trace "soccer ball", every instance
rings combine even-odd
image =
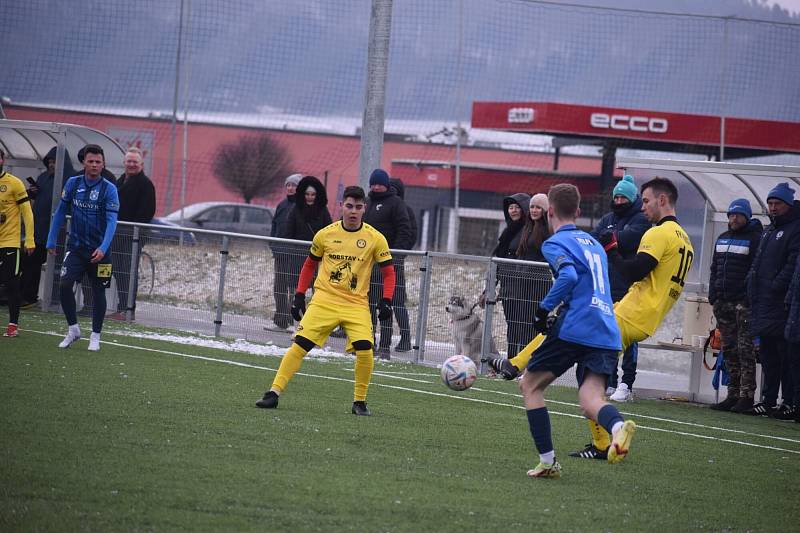
[[[475,364],[469,357],[462,355],[455,355],[448,358],[443,364],[441,368],[441,377],[444,384],[452,390],[461,391],[467,389],[474,383],[477,378],[477,369]]]

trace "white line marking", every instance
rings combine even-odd
[[[214,362],[240,367],[276,372],[278,370],[273,368],[230,360],[211,357],[187,354],[139,346],[130,345],[114,342],[100,341],[104,344],[192,359]],[[421,390],[381,383],[371,383],[370,386],[376,386],[390,389],[417,393],[432,396],[518,409],[525,409],[522,405],[510,404],[452,394]],[[717,437],[641,425],[636,424],[638,428],[702,439],[735,444],[751,447],[778,451],[800,455],[800,450],[793,450]],[[689,425],[710,429],[719,429],[725,431],[739,432],[738,430],[728,430],[724,428],[715,428],[698,424],[628,413],[636,417]],[[341,382],[354,383],[352,379],[297,372],[295,375]],[[586,419],[582,415],[553,411],[549,411],[550,414],[580,419]],[[519,395],[492,390],[472,388],[479,392],[493,392],[518,397]],[[27,330],[26,331],[50,336],[61,337],[58,333]],[[389,375],[381,375],[384,377],[429,383],[428,381],[416,380]],[[571,406],[576,404],[548,400],[548,402]],[[771,438],[798,442],[791,439],[784,439],[780,437],[762,436],[766,438]],[[741,432],[753,436],[758,436]]]

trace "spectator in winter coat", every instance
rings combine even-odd
[[[304,257],[299,248],[296,250],[289,245],[274,243],[270,243],[274,261],[274,275],[273,294],[275,302],[275,311],[272,324],[264,328],[268,330],[285,332],[293,323],[290,311],[291,302],[296,289],[298,272],[291,268],[293,255]],[[272,222],[270,237],[278,237],[281,225],[285,223],[289,213],[294,205],[296,188],[302,177],[302,174],[292,174],[285,179],[286,198],[281,201],[276,208]]]
[[[370,189],[368,196],[366,212],[363,221],[375,228],[386,238],[390,249],[410,249],[414,241],[414,237],[409,219],[407,207],[405,203],[390,186],[390,179],[388,173],[382,169],[375,169],[371,174],[369,181]],[[369,300],[374,325],[377,317],[377,305],[381,298],[382,292],[382,285],[380,271],[376,265],[372,272]],[[391,319],[381,322],[381,332],[377,355],[382,359],[390,359],[392,323]]]
[[[799,253],[791,284],[785,300],[785,304],[788,311],[788,315],[787,324],[785,330],[785,336],[788,346],[787,350],[789,355],[794,389],[793,397],[794,401],[794,421],[800,423],[800,255]]]
[[[135,147],[127,149],[124,159],[124,172],[117,181],[117,186],[120,205],[118,220],[127,222],[150,223],[156,211],[156,194],[154,185],[144,173],[144,164],[142,151]],[[131,272],[131,264],[133,226],[119,224],[112,242],[113,272],[116,280],[118,293],[117,312],[108,316],[115,320],[125,320],[125,310],[129,303],[130,319],[134,319],[136,296],[138,284],[137,278],[139,257],[138,252]],[[144,246],[146,230],[140,229],[138,246],[140,251]],[[131,286],[131,276],[133,272],[133,283]],[[131,297],[128,303],[130,291]]]
[[[779,418],[793,418],[793,386],[791,382],[790,360],[785,335],[788,313],[783,305],[793,276],[800,246],[800,203],[794,200],[794,190],[786,183],[780,183],[768,193],[767,201],[771,222],[763,234],[747,280],[748,297],[751,305],[751,333],[760,338],[760,357],[764,379],[763,400],[747,412],[757,415],[769,415]],[[776,408],[779,389],[782,389],[783,406]]]
[[[409,352],[412,347],[409,315],[405,304],[406,300],[405,269],[404,271],[405,256],[401,254],[394,254],[393,258],[396,280],[394,296],[392,302],[393,309],[400,331],[400,340],[394,348],[395,352]],[[413,248],[416,243],[418,232],[418,227],[413,209],[406,204],[412,238],[407,244],[409,249]],[[396,192],[397,196],[404,200],[405,187],[402,181],[398,178],[390,178],[390,188]],[[391,328],[386,334],[391,337]],[[384,335],[383,324],[381,334]]]
[[[297,185],[295,195],[295,202],[278,231],[279,238],[308,241],[312,241],[318,231],[332,223],[332,219],[327,207],[328,202],[327,195],[324,185],[315,176],[304,176]],[[292,255],[290,271],[299,272],[305,259],[302,255]]]
[[[612,192],[611,211],[602,217],[591,235],[599,240],[601,235],[611,232],[616,235],[618,252],[623,259],[630,260],[636,256],[642,236],[652,225],[642,211],[642,202],[632,176],[626,175],[615,186]],[[622,356],[623,381],[618,387],[618,370],[616,366],[609,380],[607,393],[613,401],[625,402],[632,400],[632,390],[636,375],[638,352],[638,343],[631,343]],[[622,299],[632,283],[609,263],[609,277],[612,299],[615,303]]]
[[[46,168],[37,178],[35,182],[28,190],[28,195],[33,201],[32,207],[34,220],[34,234],[36,246],[34,253],[30,255],[22,254],[21,273],[21,294],[23,307],[32,307],[37,303],[41,274],[41,267],[47,261],[46,241],[51,220],[53,191],[56,167],[56,155],[57,147],[54,146],[45,156],[42,161]],[[68,178],[78,173],[74,168],[68,152],[65,150],[62,186]]]
[[[518,265],[498,264],[497,277],[500,287],[498,296],[501,301],[507,326],[507,357],[512,359],[532,338],[532,326],[534,315],[528,312],[533,308],[529,292],[531,288],[523,273]],[[529,211],[531,197],[525,193],[517,193],[503,199],[503,207],[506,226],[499,238],[498,244],[492,253],[494,257],[510,259],[520,259],[516,252],[520,249],[522,237]]]
[[[753,217],[749,200],[740,198],[733,201],[728,208],[728,230],[717,238],[711,265],[708,300],[713,307],[714,315],[720,332],[725,362],[730,377],[725,400],[712,406],[711,409],[741,413],[753,409],[756,386],[756,357],[749,325],[751,312],[746,293],[745,281],[754,259],[763,230],[761,222]]]

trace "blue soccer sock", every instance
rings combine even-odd
[[[615,406],[610,404],[607,404],[598,411],[597,421],[609,434],[613,435],[613,428],[618,424],[623,424],[624,419]]]
[[[76,311],[76,304],[73,292],[73,282],[60,282],[60,300],[61,306],[68,324],[69,325],[73,325],[78,323]]]
[[[540,455],[545,454],[554,450],[552,442],[550,418],[546,406],[541,408],[531,409],[526,411],[529,424],[530,431],[537,449]]]
[[[92,285],[93,301],[92,332],[97,333],[101,332],[107,307],[107,303],[105,289],[101,284],[95,280]]]

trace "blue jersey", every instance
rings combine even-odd
[[[59,230],[63,224],[67,213],[71,210],[71,220],[67,248],[72,251],[82,251],[91,253],[98,248],[106,255],[116,229],[119,204],[117,188],[103,177],[97,180],[87,180],[83,174],[69,178],[63,189],[60,203],[53,217],[47,241],[47,249],[54,248]]]
[[[607,259],[604,249],[587,233],[570,224],[563,226],[542,244],[542,252],[554,272],[556,281],[539,306],[552,311],[559,303],[563,303],[555,333],[560,339],[581,345],[610,350],[621,350],[621,336],[615,319],[608,275]]]

